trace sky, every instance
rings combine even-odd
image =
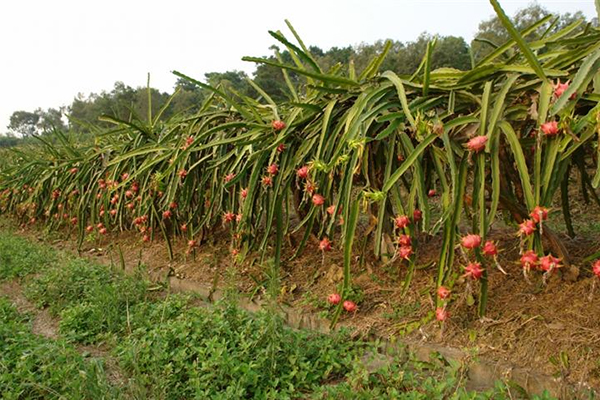
[[[177,70],[198,79],[203,79],[206,72],[233,70],[253,71],[255,64],[241,61],[242,56],[266,56],[271,54],[269,47],[276,43],[267,30],[280,30],[291,38],[284,21],[288,18],[307,45],[315,45],[325,50],[333,46],[357,45],[387,38],[403,41],[414,41],[420,33],[461,36],[470,42],[477,30],[479,22],[493,16],[494,12],[488,0],[278,0],[165,1],[111,0],[53,0],[0,1],[0,133],[7,131],[10,115],[17,110],[32,111],[39,107],[45,109],[70,104],[78,92],[86,95],[112,89],[117,80],[133,87],[145,86],[148,72],[151,76],[151,85],[162,91],[172,91],[176,79],[170,71]],[[538,0],[538,4],[553,12],[574,12],[580,10],[590,19],[597,15],[593,0]],[[500,0],[502,6],[509,16],[528,5],[530,1]]]

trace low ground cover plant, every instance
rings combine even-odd
[[[85,399],[109,399],[118,398],[120,392],[108,383],[104,373],[102,361],[94,358],[84,358],[75,347],[62,339],[54,340],[35,335],[31,331],[31,327],[27,316],[18,313],[15,308],[6,298],[0,297],[0,391],[3,399],[49,399],[54,398]]]

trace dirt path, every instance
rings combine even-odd
[[[22,292],[22,288],[20,284],[14,281],[11,281],[0,284],[0,294],[8,297],[16,307],[19,313],[27,313],[33,316],[32,325],[32,332],[37,335],[43,336],[50,339],[57,339],[59,336],[59,323],[58,319],[52,317],[47,309],[39,309],[35,307],[35,305],[25,298]]]
[[[23,295],[23,288],[18,282],[14,281],[0,283],[0,296],[7,296],[15,306],[19,313],[26,313],[32,316],[32,333],[50,339],[55,340],[60,337],[59,328],[59,319],[51,315],[48,309],[39,309]],[[115,386],[123,386],[125,382],[123,375],[118,366],[117,360],[110,354],[110,350],[104,345],[93,346],[73,344],[79,353],[103,360],[105,373],[108,381]]]

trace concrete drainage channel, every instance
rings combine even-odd
[[[581,383],[577,386],[569,384],[560,378],[555,378],[551,376],[532,372],[525,368],[517,367],[506,362],[494,361],[483,358],[473,360],[472,356],[460,349],[444,347],[435,344],[419,342],[404,342],[400,345],[381,339],[383,353],[397,353],[401,351],[408,351],[419,361],[429,361],[432,353],[436,352],[449,361],[468,364],[466,389],[482,391],[494,387],[496,380],[509,380],[526,390],[530,394],[541,394],[545,389],[553,396],[562,399],[582,399],[589,398],[590,386],[585,383]],[[329,333],[329,321],[314,315],[301,313],[289,307],[281,306],[281,313],[287,325],[296,329],[305,329],[325,333]],[[169,281],[172,292],[189,292],[197,294],[204,298],[216,301],[224,297],[223,291],[218,289],[214,290],[208,285],[181,279],[170,276]],[[365,361],[368,367],[373,370],[391,363],[393,359],[385,354],[378,354]],[[237,306],[247,311],[254,313],[263,309],[263,304],[241,299]]]

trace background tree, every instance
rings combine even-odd
[[[147,117],[148,95],[147,88],[143,87],[133,88],[121,82],[116,82],[112,91],[108,92],[104,91],[98,94],[92,93],[87,97],[80,93],[73,101],[68,110],[70,118],[72,122],[72,129],[78,133],[86,133],[90,131],[90,125],[94,125],[100,127],[109,127],[111,124],[99,120],[99,116],[106,115],[114,117],[122,120],[129,121],[135,118],[145,121]],[[164,105],[169,98],[169,94],[165,92],[161,92],[151,87],[152,115],[155,115]]]
[[[52,128],[66,129],[63,119],[64,113],[70,117],[69,129],[76,133],[90,132],[91,124],[103,128],[110,127],[108,123],[99,121],[100,115],[108,115],[128,121],[135,117],[145,121],[147,117],[147,87],[134,88],[117,81],[112,90],[88,95],[78,94],[66,109],[55,109],[14,112],[10,119],[9,131],[22,137],[42,133]],[[435,39],[436,45],[432,54],[431,68],[450,67],[467,71],[471,66],[471,50],[475,61],[480,60],[492,51],[494,47],[507,41],[509,36],[498,18],[495,16],[480,23],[476,38],[469,46],[462,37],[433,35],[425,32],[411,42],[392,41],[392,46],[380,70],[391,70],[400,75],[412,75],[421,63],[429,42]],[[309,50],[323,71],[329,71],[340,63],[343,67],[342,73],[347,74],[349,61],[353,61],[355,71],[360,74],[372,58],[383,51],[385,44],[384,39],[372,43],[362,43],[356,46],[334,47],[324,50],[316,46],[310,46]],[[173,90],[177,92],[163,116],[164,120],[180,113],[189,115],[197,112],[210,93],[205,89],[179,78]],[[290,100],[291,96],[281,69],[259,63],[252,75],[254,82],[277,102]],[[213,86],[221,86],[243,96],[258,97],[257,93],[247,81],[248,76],[244,71],[231,70],[223,72],[210,72],[205,74],[205,82]],[[558,15],[527,36],[527,40],[535,40],[547,32],[555,32],[578,20],[586,20],[581,12]],[[548,15],[548,11],[536,2],[515,13],[512,19],[518,29],[524,29]],[[152,88],[151,92],[153,116],[168,100],[171,94]],[[289,52],[272,45],[273,54],[267,58],[272,61],[278,61],[277,53],[284,64],[294,64]],[[288,70],[288,75],[293,84],[302,86],[306,82],[306,78]],[[586,28],[583,22],[573,34]],[[597,24],[597,18],[591,22]]]
[[[177,91],[177,95],[172,100],[170,108],[169,116],[180,114],[195,114],[200,108],[208,94],[201,88],[197,85],[181,78],[178,78],[175,85],[174,90]]]
[[[38,109],[34,112],[40,116],[37,126],[39,133],[43,134],[54,129],[62,131],[66,131],[69,127],[65,124],[64,117],[64,107],[59,108],[61,109],[49,108],[45,111],[41,109]]]
[[[24,137],[28,137],[34,135],[42,135],[54,129],[65,131],[67,127],[63,120],[63,109],[58,109],[50,108],[45,111],[39,108],[32,112],[22,110],[13,112],[10,118],[8,128],[11,133]]]
[[[478,31],[475,36],[475,40],[471,44],[473,52],[474,58],[477,61],[483,58],[494,50],[495,46],[499,46],[508,41],[510,37],[508,33],[497,16],[493,17],[480,23]],[[534,40],[539,39],[547,30],[549,34],[556,32],[578,20],[586,21],[585,17],[580,10],[574,13],[554,14],[557,19],[556,23],[553,27],[554,18],[540,26],[537,30],[526,36],[526,40]],[[522,30],[532,25],[543,18],[551,14],[547,9],[534,2],[517,12],[511,19],[517,29]],[[585,24],[581,24],[571,35],[575,34],[583,29]]]
[[[37,125],[39,121],[40,116],[34,112],[22,111],[15,111],[10,117],[10,121],[7,127],[10,131],[15,133],[23,137],[27,137],[32,135],[37,132]]]
[[[241,95],[245,96],[256,97],[258,94],[247,81],[248,75],[242,71],[235,70],[231,71],[227,71],[223,73],[215,72],[205,73],[206,82],[211,86],[216,87],[220,85],[232,90]]]
[[[13,147],[17,145],[21,142],[21,139],[20,139],[9,133],[5,135],[0,134],[0,148],[4,148]]]
[[[275,101],[279,102],[292,99],[283,74],[281,69],[263,64],[259,64],[256,69],[253,75],[254,82],[270,96]],[[270,49],[280,54],[281,60],[284,64],[294,64],[293,60],[289,52],[286,50],[280,53],[278,46],[271,46]],[[306,78],[288,70],[288,75],[293,85],[297,86],[298,85],[306,82]],[[272,61],[279,62],[276,56],[271,56],[267,58]]]

